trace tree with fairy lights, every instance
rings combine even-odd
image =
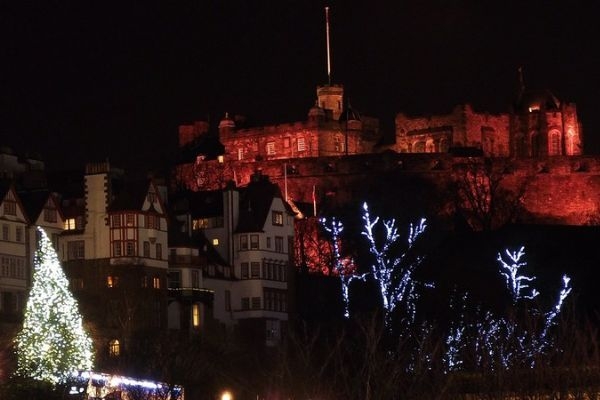
[[[40,237],[39,246],[34,263],[34,271],[32,285],[26,307],[23,328],[15,339],[18,365],[16,375],[56,384],[62,382],[75,370],[90,370],[93,363],[92,341],[82,326],[82,318],[78,310],[78,305],[68,288],[68,282],[52,244],[44,230],[38,227]]]

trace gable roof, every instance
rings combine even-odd
[[[258,232],[263,231],[274,198],[282,198],[280,188],[275,184],[270,182],[266,176],[259,175],[255,175],[250,183],[245,187],[239,189],[240,195],[238,225],[236,229],[236,233],[253,232]]]
[[[57,211],[62,217],[62,210],[60,209],[58,200],[56,198],[55,194],[47,190],[41,190],[39,191],[35,191],[19,192],[20,197],[25,211],[32,222],[37,221],[41,213],[49,199],[52,199],[56,206]]]

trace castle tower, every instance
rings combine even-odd
[[[343,95],[344,91],[342,85],[325,85],[317,87],[317,99],[319,107],[324,110],[327,118],[332,120],[339,121],[343,108]]]

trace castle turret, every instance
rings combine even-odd
[[[224,118],[220,121],[218,126],[220,139],[229,135],[233,132],[235,128],[235,124],[234,120],[230,118],[228,113],[225,113],[225,114]]]
[[[325,85],[317,87],[317,99],[319,107],[323,109],[325,112],[327,119],[331,119],[337,121],[339,120],[343,109],[343,98],[344,90],[342,85]]]

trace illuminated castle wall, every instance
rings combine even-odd
[[[178,186],[199,190],[221,189],[230,179],[240,185],[248,184],[252,173],[260,170],[280,185],[282,191],[292,200],[327,206],[339,205],[378,193],[382,199],[388,196],[413,197],[431,203],[431,209],[425,211],[448,217],[457,208],[455,188],[464,178],[467,160],[457,156],[465,150],[481,162],[487,159],[496,168],[502,169],[501,180],[507,191],[519,194],[520,219],[535,223],[582,224],[593,223],[599,211],[596,199],[600,191],[597,182],[600,178],[599,159],[583,156],[583,138],[575,104],[560,101],[548,91],[540,92],[521,90],[509,113],[495,114],[477,112],[469,105],[456,106],[450,114],[424,117],[410,117],[400,113],[396,117],[395,143],[387,145],[381,145],[377,121],[343,109],[343,91],[340,86],[322,86],[317,89],[317,104],[310,111],[306,122],[237,130],[235,120],[227,116],[219,125],[219,137],[224,149],[219,157],[211,156],[199,146],[195,147],[194,156],[176,166],[174,174]],[[182,152],[209,134],[208,123],[180,126],[179,136]]]
[[[455,107],[450,114],[421,117],[411,117],[399,112],[395,119],[395,144],[389,147],[398,152],[420,153],[427,152],[447,152],[452,147],[469,147],[481,150],[486,157],[515,157],[520,158],[583,154],[583,140],[575,103],[562,103],[548,91],[524,91],[519,95],[511,113],[493,114],[476,112],[469,104]]]

